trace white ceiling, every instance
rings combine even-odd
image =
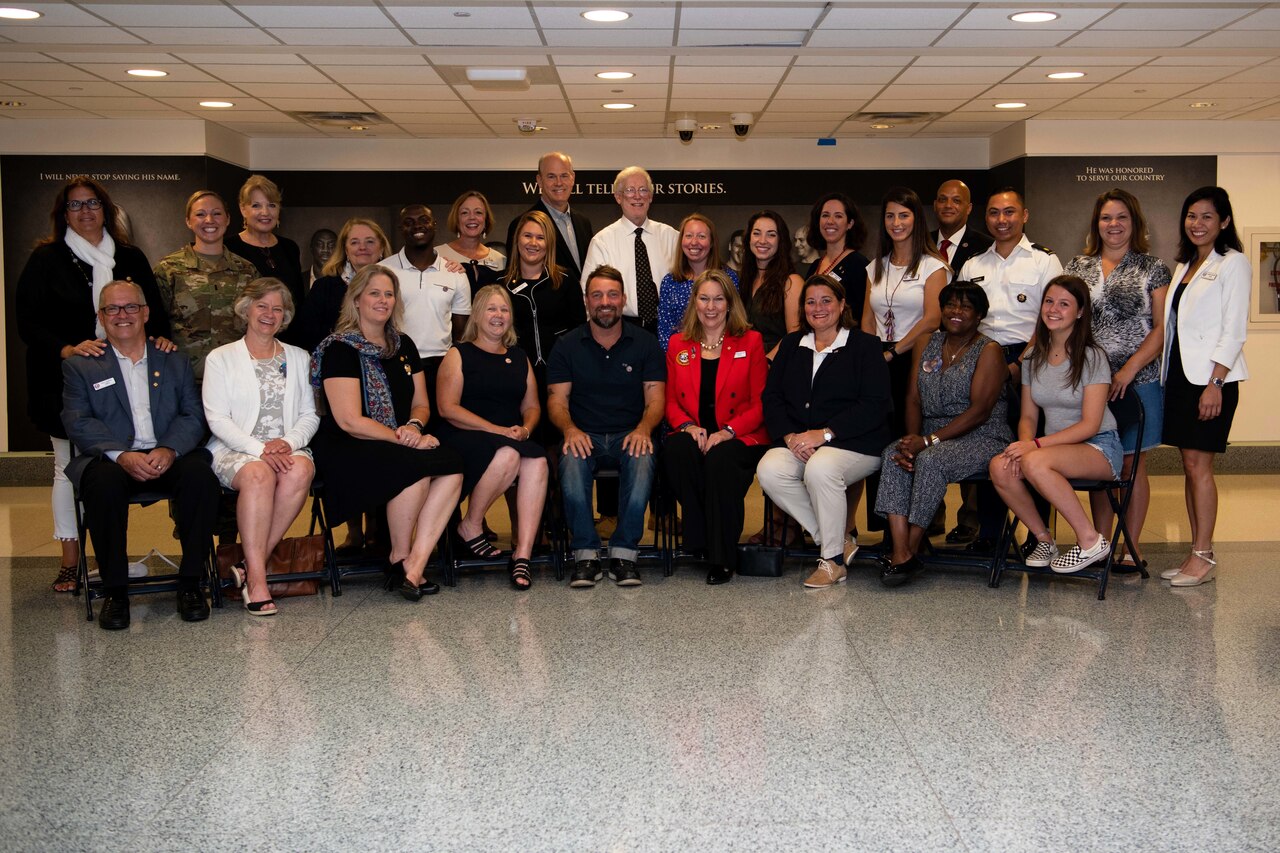
[[[727,135],[730,112],[754,113],[753,137],[987,136],[1024,119],[1280,119],[1280,3],[1198,2],[1071,3],[817,2],[810,0],[691,0],[687,2],[406,2],[399,0],[254,1],[3,2],[43,13],[37,21],[0,23],[0,102],[0,118],[204,119],[251,137],[351,137],[347,126],[315,127],[288,114],[297,111],[375,112],[385,119],[362,133],[382,137],[504,137],[517,135],[516,119],[533,118],[555,137],[636,138],[669,136],[683,114],[722,128],[701,133]],[[531,84],[521,91],[477,90],[465,82],[466,67],[528,67]],[[871,111],[933,114],[913,123],[888,118],[890,129],[874,130],[856,114]],[[620,24],[590,24],[580,12],[600,7],[628,10],[634,17]],[[1007,16],[1022,10],[1056,10],[1062,17],[1046,24],[1015,24]],[[165,70],[170,76],[150,81],[125,74],[137,66]],[[630,81],[601,81],[593,75],[602,70],[632,70]],[[1048,72],[1085,71],[1079,80],[1049,81]],[[234,101],[230,110],[201,108],[199,100]],[[632,111],[604,110],[612,100],[634,103]],[[999,110],[995,103],[1022,100],[1026,109]]]

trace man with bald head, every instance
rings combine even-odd
[[[62,362],[64,384],[62,422],[77,454],[64,469],[85,507],[85,517],[99,565],[105,597],[98,620],[102,629],[115,630],[129,627],[127,532],[129,495],[159,490],[170,495],[182,547],[176,607],[183,621],[201,621],[210,611],[200,587],[221,491],[211,467],[211,457],[202,444],[207,428],[189,357],[177,352],[164,352],[146,339],[145,326],[150,312],[140,287],[128,281],[113,281],[101,290],[98,313],[108,346],[100,356],[72,356]]]
[[[938,189],[933,205],[934,211],[940,226],[931,236],[953,270],[953,277],[958,274],[968,259],[987,250],[992,242],[991,237],[967,225],[972,209],[970,190],[964,182],[957,179],[951,179],[943,183]]]
[[[576,284],[580,282],[584,259],[595,232],[591,222],[581,214],[571,211],[570,200],[575,186],[576,178],[570,155],[560,152],[548,152],[539,159],[537,175],[540,198],[529,210],[539,210],[547,214],[556,227],[556,263],[564,269],[566,276]],[[511,221],[507,236],[507,257],[517,257],[514,231],[518,216]]]

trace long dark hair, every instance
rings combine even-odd
[[[885,225],[888,204],[894,203],[906,208],[912,213],[914,222],[911,238],[911,255],[906,273],[915,276],[922,256],[928,254],[946,263],[946,258],[941,255],[934,244],[927,227],[927,220],[923,205],[917,194],[909,188],[898,186],[890,188],[882,200],[878,251],[875,261],[875,280],[879,282],[884,277],[893,249],[893,241]]]
[[[1225,223],[1215,242],[1214,250],[1223,255],[1229,249],[1243,252],[1243,247],[1237,232],[1230,199],[1225,189],[1217,186],[1205,186],[1193,191],[1183,203],[1179,220],[1180,238],[1176,260],[1181,263],[1189,263],[1197,257],[1197,249],[1186,235],[1185,220],[1190,207],[1197,202],[1204,200],[1210,200],[1221,220]]]
[[[1076,300],[1081,313],[1075,322],[1065,346],[1069,362],[1069,386],[1074,390],[1079,388],[1090,350],[1095,351],[1095,357],[1106,358],[1106,354],[1097,344],[1092,334],[1092,314],[1089,288],[1082,279],[1073,275],[1059,275],[1048,282],[1044,290],[1045,295],[1054,285],[1065,290]],[[1032,352],[1025,359],[1029,368],[1036,373],[1047,364],[1051,346],[1050,333],[1043,321],[1042,310],[1037,317],[1036,325],[1032,340]]]
[[[87,176],[79,175],[69,179],[57,193],[50,213],[51,231],[48,236],[38,241],[37,246],[64,241],[68,227],[66,207],[71,190],[80,187],[88,189],[101,201],[105,232],[109,234],[116,245],[129,245],[129,241],[119,221],[119,210],[104,187]]]
[[[1115,201],[1125,206],[1130,216],[1132,236],[1130,242],[1130,250],[1144,254],[1148,252],[1150,247],[1147,223],[1138,200],[1133,194],[1121,188],[1116,187],[1102,193],[1096,199],[1085,242],[1083,254],[1087,256],[1096,256],[1100,254],[1102,246],[1099,231],[1099,220],[1103,206],[1109,201]]]
[[[547,276],[551,281],[553,290],[559,289],[564,277],[564,269],[556,263],[557,239],[557,231],[548,214],[540,210],[535,209],[527,211],[519,217],[513,232],[513,243],[506,273],[502,282],[508,286],[514,285],[521,280],[521,271],[519,245],[519,235],[525,224],[531,222],[537,225],[544,231],[546,252],[544,263]]]
[[[838,201],[844,208],[846,215],[852,226],[844,236],[844,247],[854,251],[859,251],[865,243],[868,235],[867,227],[851,198],[842,192],[830,192],[819,198],[811,209],[808,222],[809,228],[806,239],[809,245],[819,253],[826,250],[826,242],[821,233],[820,220],[822,210],[828,201]]]
[[[745,303],[751,305],[755,296],[755,280],[760,271],[757,265],[757,260],[750,246],[752,230],[759,219],[768,218],[774,221],[778,236],[778,249],[764,272],[764,278],[760,285],[760,311],[766,314],[776,314],[784,311],[784,300],[787,278],[796,272],[791,254],[791,236],[787,224],[776,211],[765,209],[752,214],[748,220],[744,235],[744,252],[740,278],[740,286]]]

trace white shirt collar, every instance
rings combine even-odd
[[[849,328],[841,328],[831,346],[823,350],[819,355],[824,355],[842,348],[847,344],[850,332]],[[811,331],[802,337],[799,345],[817,352],[815,336],[815,333]]]

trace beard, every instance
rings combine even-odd
[[[605,329],[610,329],[622,320],[620,312],[615,312],[610,316],[602,317],[600,311],[595,311],[591,317],[591,322],[600,328]]]

